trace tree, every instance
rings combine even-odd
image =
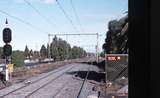
[[[39,51],[34,51],[33,54],[33,59],[39,59],[40,55],[39,56]]]
[[[25,57],[25,58],[29,58],[29,50],[27,45],[26,45],[24,53]]]
[[[73,46],[72,50],[71,48],[72,56],[71,58],[73,59],[78,57],[77,51],[77,47],[75,46]]]
[[[74,58],[78,58],[82,57],[86,55],[86,52],[82,49],[84,48],[76,47],[76,46],[72,48],[71,47],[69,43],[66,42],[68,41],[63,40],[60,38],[58,38],[55,36],[52,41],[51,46],[50,44],[51,56],[54,60],[62,60]]]
[[[12,57],[11,61],[12,59],[11,63],[12,61],[13,65],[14,63],[16,67],[20,67],[24,65],[24,63],[25,57],[24,52],[20,51],[16,50],[18,51],[13,51],[12,54],[11,59]]]
[[[42,45],[41,49],[40,50],[40,55],[42,58],[46,58],[47,56],[47,47],[46,49],[45,45]]]
[[[108,29],[109,31],[107,32],[105,42],[102,47],[105,53],[109,54],[112,53],[119,54],[124,53],[128,53],[128,36],[127,38],[128,30],[128,15],[125,15],[127,16],[121,18],[118,22],[118,20],[113,20],[108,23]]]
[[[32,48],[29,52],[29,59],[31,60],[33,57],[33,52]]]
[[[57,44],[58,40],[57,42],[57,37],[55,36],[52,41],[51,45],[50,46],[51,58],[53,58],[55,61],[57,59],[59,55],[58,50]]]
[[[84,57],[87,55],[86,51],[83,50],[83,48],[75,46],[73,46],[72,50],[71,48],[72,54],[72,59],[74,59]]]
[[[58,42],[58,46],[57,44],[59,54],[60,60],[64,60],[69,58],[70,46],[65,40],[59,39]]]

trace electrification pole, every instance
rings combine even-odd
[[[66,45],[66,52],[67,56],[66,54],[66,60],[68,60],[69,56],[69,49],[67,48],[69,48],[67,44]],[[68,36],[66,34],[66,40],[68,43]]]
[[[52,35],[48,34],[48,55],[49,61],[51,59],[50,48],[50,36]]]
[[[98,46],[99,42],[98,44],[99,37],[98,33],[96,33],[97,37],[97,41],[96,50],[96,61],[99,62],[99,50]]]

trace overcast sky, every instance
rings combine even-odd
[[[98,33],[103,35],[99,37],[99,48],[101,52],[102,50],[102,45],[104,42],[106,32],[108,28],[107,27],[109,21],[113,19],[116,19],[122,17],[124,12],[128,10],[128,0],[72,0],[72,4],[74,5],[76,12],[81,24],[81,27],[79,23],[80,22],[78,22],[73,9],[71,5],[71,0],[58,0],[60,4],[65,11],[67,15],[71,20],[73,24],[74,25],[71,24],[57,4],[56,0],[27,0],[33,7],[37,9],[37,11],[44,17],[42,17],[30,6],[23,0],[0,0],[0,31],[1,33],[5,26],[5,20],[7,17],[9,24],[9,26],[12,30],[12,42],[10,43],[12,46],[13,50],[24,50],[26,45],[28,45],[29,49],[38,50],[39,50],[42,44],[46,45],[48,41],[48,37],[47,34],[49,33],[53,34],[60,33]],[[96,36],[67,36],[69,37],[64,36],[63,39],[68,41],[71,45],[71,46],[76,45],[82,47],[84,47],[87,51],[91,51],[91,52],[95,51],[96,40]],[[29,23],[32,27],[7,15],[5,15],[2,11],[7,13],[10,15],[17,17],[25,22]],[[0,35],[0,45],[2,48],[4,44],[2,38],[2,32]],[[48,22],[45,20],[46,18]]]

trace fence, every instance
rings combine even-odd
[[[113,94],[114,92],[114,95],[118,95],[114,98],[127,98],[124,96],[122,97],[118,96],[119,94],[117,91],[123,87],[123,86],[128,85],[128,54],[106,54],[105,57],[106,61],[105,59],[105,65],[106,79],[106,83],[112,82],[110,83],[112,83],[112,87],[108,87],[106,91],[107,94]],[[127,89],[128,91],[128,88]],[[127,93],[128,95],[128,92]]]
[[[106,54],[105,70],[106,72],[106,81],[113,81],[121,77],[128,77],[128,54]]]

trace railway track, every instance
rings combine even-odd
[[[51,98],[55,98],[58,97],[59,98],[58,95],[63,92],[65,87],[67,87],[67,85],[71,82],[69,81],[68,81],[62,85],[59,89]],[[84,84],[85,82],[83,84],[83,81],[85,81],[86,80],[84,79],[82,80],[77,80],[82,82],[82,83],[79,90],[77,91],[80,95],[80,93],[82,90],[84,86]],[[77,79],[73,77],[75,76],[71,76],[73,80],[74,79]],[[75,75],[79,73],[79,71],[77,71]],[[86,76],[88,77],[87,74]],[[76,98],[75,96],[74,98]],[[65,97],[64,96],[64,98],[65,98]],[[67,96],[67,98],[68,98],[68,97]],[[78,97],[77,96],[77,98],[78,98]]]
[[[39,90],[44,88],[46,86],[50,84],[55,80],[56,80],[62,76],[63,75],[65,74],[63,72],[60,76],[56,77],[57,78],[50,81],[47,83],[45,84],[47,85],[44,85],[38,89],[24,97],[27,98],[33,98],[35,97],[31,95],[36,94],[37,91],[37,95],[38,94],[37,90],[38,92]],[[60,87],[59,86],[57,91],[56,89],[56,93],[52,95],[52,97],[50,98],[56,98],[59,94],[63,92],[65,87],[67,87],[70,82],[71,81],[68,81],[66,82],[62,85]],[[72,69],[66,71],[66,72],[71,70],[74,68],[70,68]],[[77,73],[75,74],[78,74],[78,70]],[[72,76],[71,76],[72,78],[74,77]],[[58,96],[58,98],[59,98],[59,97]],[[64,96],[64,98],[65,98],[65,97]]]
[[[88,71],[85,77],[85,79],[84,79],[78,92],[78,94],[76,98],[81,98],[82,91],[84,87],[88,77],[90,70],[89,72],[89,68]]]
[[[37,89],[30,93],[26,96],[25,97],[25,98],[29,98],[31,96],[39,90],[43,88],[54,81],[55,80],[59,78],[63,75],[65,74],[65,72],[69,71],[74,67],[71,68],[68,70],[64,72],[58,76],[54,78],[50,81],[49,81],[45,84],[41,86]],[[63,86],[62,85],[62,87],[63,87]]]
[[[56,98],[57,95],[62,92],[63,88],[67,87],[66,86],[69,82],[70,81],[67,82],[63,85],[62,86],[52,97],[52,98]]]
[[[85,86],[84,86],[86,83],[89,73],[89,70],[88,73],[86,75],[85,79],[81,80],[77,80],[82,82],[79,82],[83,84],[80,84],[79,89],[77,92],[78,93],[77,96],[73,97],[76,98],[81,98],[79,97],[81,93],[81,92]],[[70,81],[67,81],[64,85],[63,83],[63,87],[62,85],[60,89],[59,87],[59,90],[51,97],[53,98],[57,98],[55,97],[61,98],[56,95],[59,95],[63,90],[64,92],[64,88],[68,85]],[[80,70],[78,71],[77,71],[75,75],[79,75],[78,74]],[[76,80],[78,79],[74,78],[74,76],[72,76],[72,79],[77,79]],[[65,97],[64,96],[64,98],[65,98]],[[67,96],[67,98],[68,98],[68,97]]]
[[[89,88],[87,87],[88,83],[87,79],[89,72],[89,70],[88,71],[86,75],[85,74],[85,79],[79,80],[75,80],[72,74],[71,75],[69,74],[76,71],[78,72],[74,74],[78,74],[79,70],[84,70],[89,69],[89,68],[88,64],[86,67],[85,63],[83,66],[83,64],[79,66],[77,67],[74,63],[74,65],[65,66],[58,69],[52,72],[42,74],[35,78],[34,77],[30,80],[34,81],[27,85],[25,85],[22,83],[18,84],[18,86],[15,85],[15,86],[11,87],[11,89],[8,89],[1,91],[5,93],[1,93],[2,97],[1,95],[0,98],[83,98],[82,96],[87,96],[88,92],[85,91],[89,91],[85,87]],[[78,94],[81,95],[81,97],[77,97]],[[16,90],[15,88],[13,87],[16,87]],[[77,64],[79,65],[79,63]],[[13,89],[14,88],[14,91]],[[68,92],[69,91],[71,92]],[[62,96],[63,95],[65,96]]]
[[[0,96],[0,98],[3,98],[17,91],[24,89],[24,88],[36,83],[52,75],[53,74],[63,70],[67,68],[65,67],[59,70],[54,71],[36,80],[32,82],[28,85],[25,85],[10,92],[2,96]],[[46,83],[35,90],[25,96],[24,98],[28,98],[29,97],[35,93],[39,90],[46,86],[52,82],[60,77],[68,71],[69,71],[75,67],[76,66],[73,66],[67,70],[54,78]]]

